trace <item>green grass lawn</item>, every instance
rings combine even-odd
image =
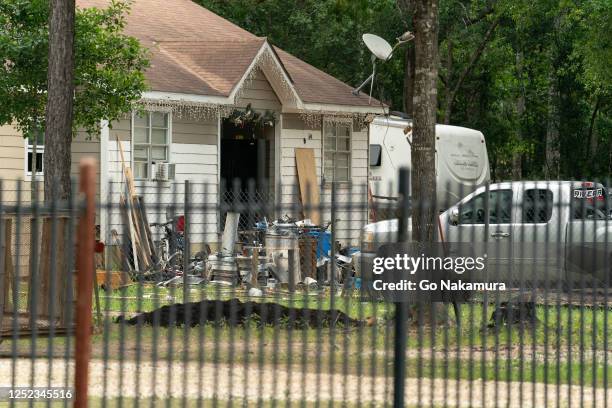
[[[135,285],[109,294],[101,292],[102,319],[93,337],[93,358],[114,360],[121,359],[143,361],[157,360],[250,365],[274,365],[290,370],[296,370],[377,376],[391,375],[393,367],[393,305],[380,302],[361,302],[357,293],[347,296],[335,295],[332,300],[329,292],[291,295],[287,293],[278,293],[258,300],[302,307],[327,309],[335,307],[358,319],[376,315],[377,323],[371,327],[290,329],[286,326],[260,326],[254,322],[238,327],[231,327],[224,323],[203,325],[192,328],[178,327],[169,328],[137,327],[114,324],[111,317],[121,313],[133,314],[139,311],[149,311],[166,304],[183,302],[182,288],[172,289]],[[610,310],[599,308],[572,308],[552,306],[538,306],[536,312],[540,322],[535,329],[506,326],[497,331],[483,329],[494,307],[489,304],[486,310],[481,302],[461,305],[461,326],[456,326],[452,307],[448,321],[434,327],[411,325],[408,332],[407,367],[409,377],[418,377],[530,381],[604,386],[604,377],[612,378],[612,365],[604,366],[604,356],[610,353]],[[41,358],[51,354],[60,358],[73,349],[72,338],[57,337],[53,339],[39,338],[33,346],[31,339],[9,340],[0,345],[0,355],[10,357],[14,346],[18,355],[29,357],[33,348]],[[210,287],[189,291],[189,300],[245,298],[244,292]]]
[[[449,345],[491,347],[501,344],[528,344],[547,345],[553,348],[562,348],[579,344],[584,348],[602,348],[607,340],[609,345],[612,322],[610,309],[596,307],[570,308],[557,305],[552,294],[548,306],[537,306],[536,313],[539,323],[534,331],[527,327],[503,327],[498,330],[484,330],[495,307],[495,304],[470,303],[460,305],[460,327],[455,326],[456,317],[452,307],[448,308],[448,319],[436,325],[435,330],[427,329],[418,330],[409,337],[408,342],[409,347],[440,347]],[[348,296],[336,294],[332,297],[329,291],[318,293],[299,293],[278,292],[263,298],[248,299],[243,291],[216,286],[208,286],[204,288],[192,289],[188,290],[188,300],[193,302],[205,299],[230,299],[236,297],[242,300],[252,300],[262,302],[274,302],[287,306],[325,310],[335,308],[344,312],[357,320],[375,316],[379,326],[384,326],[394,315],[394,304],[370,301],[361,302],[359,293],[354,291]],[[150,285],[133,285],[108,295],[101,291],[101,305],[102,315],[122,313],[132,315],[142,311],[150,311],[165,305],[183,302],[183,288],[161,288]]]

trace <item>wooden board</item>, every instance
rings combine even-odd
[[[132,283],[127,272],[117,271],[111,271],[101,270],[97,269],[96,272],[96,281],[98,286],[110,286],[105,289],[108,290],[114,290]]]
[[[317,247],[318,243],[316,238],[306,235],[299,237],[298,244],[299,244],[300,260],[300,269],[305,277],[309,277],[317,279],[317,274],[316,257]]]
[[[134,225],[137,232],[137,236],[140,244],[138,248],[141,253],[143,261],[141,265],[144,268],[149,268],[150,266],[152,249],[150,246],[150,241],[147,234],[148,234],[149,226],[144,222],[143,217],[143,212],[140,207],[139,201],[137,196],[134,196],[132,201],[133,205],[132,210]]]
[[[58,321],[51,321],[45,318],[39,318],[33,324],[29,314],[20,314],[16,316],[12,313],[8,313],[5,315],[0,317],[0,319],[4,318],[4,324],[0,331],[0,339],[5,338],[11,338],[15,335],[20,338],[30,338],[33,336],[34,332],[33,328],[35,328],[37,337],[42,337],[51,335],[56,336],[72,335],[74,332],[74,325],[68,326],[61,326]]]
[[[153,262],[157,262],[157,255],[155,252],[155,246],[152,233],[145,208],[145,204],[143,198],[138,195],[135,199],[136,204],[139,211],[140,218],[143,224],[143,228],[147,240],[149,251],[149,257]]]
[[[7,307],[9,300],[9,289],[13,280],[14,271],[11,247],[12,229],[12,219],[0,219],[0,265],[2,268],[0,271],[0,329],[3,327],[4,313],[9,311]]]
[[[109,260],[109,266],[111,269],[126,270],[131,270],[127,256],[124,251],[125,245],[127,244],[122,244],[118,234],[117,230],[113,229],[111,231],[111,240],[110,244],[105,248],[108,252]]]
[[[301,201],[304,209],[304,218],[308,218],[316,225],[321,225],[320,204],[320,195],[319,186],[317,182],[316,169],[316,165],[313,148],[295,148],[296,166],[300,190]],[[306,209],[307,206],[315,206],[312,208]]]
[[[377,221],[376,209],[373,200],[373,196],[371,187],[369,181],[368,183],[368,206],[370,210],[369,215],[369,222],[373,223]]]
[[[134,191],[133,179],[131,169],[132,168],[126,167],[123,149],[118,136],[116,138],[120,153],[123,171],[127,189],[127,197],[126,201],[127,211],[127,223],[124,223],[128,229],[132,252],[134,269],[139,271],[138,254],[137,249],[139,244],[137,241],[137,235],[134,226],[132,212],[131,208],[133,207],[132,203]]]
[[[120,198],[120,206],[122,213],[122,217],[124,221],[125,225],[129,225],[130,234],[126,237],[129,242],[131,247],[131,256],[130,258],[134,266],[134,270],[139,271],[144,271],[149,265],[147,262],[147,255],[140,244],[140,240],[137,232],[135,226],[138,220],[131,216],[135,213],[128,208],[127,200],[122,195]],[[138,267],[143,268],[145,269],[139,269]]]

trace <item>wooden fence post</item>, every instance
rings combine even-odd
[[[75,341],[75,391],[74,408],[87,408],[88,380],[88,366],[91,349],[92,315],[92,303],[94,268],[95,214],[96,174],[96,164],[94,159],[84,159],[80,161],[79,199],[85,199],[85,209],[79,208],[77,255],[76,263],[77,269],[77,291]]]

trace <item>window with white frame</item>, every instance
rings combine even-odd
[[[134,177],[137,179],[149,179],[152,175],[152,164],[169,161],[170,130],[170,114],[166,112],[144,112],[133,114],[132,127],[132,152]]]
[[[351,133],[351,123],[338,123],[324,122],[324,145],[323,150],[324,180],[329,181],[342,182],[350,180],[351,145],[350,141]]]
[[[33,134],[31,134],[26,137],[26,153],[25,162],[26,176],[31,177],[33,173],[33,167],[36,166],[36,176],[43,176],[43,167],[44,145],[44,132],[40,131]],[[34,160],[34,143],[36,137],[36,160]]]

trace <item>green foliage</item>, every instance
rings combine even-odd
[[[146,51],[135,38],[123,34],[128,4],[113,0],[107,9],[77,9],[75,27],[75,66],[74,129],[82,128],[91,135],[99,132],[100,119],[116,120],[132,109],[132,103],[139,99],[145,88],[144,70],[148,65]],[[44,128],[44,123],[47,89],[48,30],[48,0],[3,0],[0,4],[0,61],[5,61],[0,67],[0,119],[0,124],[14,123],[25,134],[29,134],[39,128]]]
[[[362,34],[368,32],[375,33],[392,42],[406,29],[394,0],[195,0],[200,4],[258,36],[265,36],[275,45],[351,85],[357,86],[371,73],[370,55],[361,40]],[[377,89],[374,96],[392,101],[394,105],[401,106],[402,94],[394,91],[401,88],[403,83],[403,58],[396,58],[384,65],[379,65],[380,73],[376,82]]]
[[[445,66],[447,41],[453,41],[456,50],[449,82],[464,68],[473,50],[492,19],[500,17],[501,22],[478,64],[463,84],[458,96],[451,123],[477,128],[487,136],[493,178],[498,179],[510,178],[512,171],[512,155],[518,153],[522,155],[523,178],[541,178],[546,148],[545,142],[550,110],[554,105],[559,113],[561,168],[560,178],[606,178],[610,170],[611,133],[605,123],[610,123],[609,72],[611,27],[609,19],[612,3],[606,0],[583,0],[575,1],[553,0],[500,0],[495,2],[485,1],[441,2],[441,20],[448,23],[441,28],[441,67]],[[594,119],[593,136],[596,140],[597,150],[594,155],[589,153],[591,119]],[[492,11],[476,24],[465,24],[479,15],[488,7]],[[558,95],[551,99],[549,92],[551,81],[557,87]],[[443,83],[438,95],[444,99]],[[521,99],[525,105],[522,111],[518,109]],[[593,114],[598,100],[598,110]]]
[[[441,119],[447,92],[456,84],[493,21],[499,18],[500,22],[482,55],[457,92],[450,123],[482,130],[487,139],[493,177],[499,181],[512,175],[512,155],[522,155],[522,178],[541,178],[546,148],[545,142],[551,104],[558,109],[560,120],[561,178],[606,177],[612,169],[612,106],[611,78],[612,48],[612,2],[608,0],[439,0],[440,79],[438,93]],[[201,4],[255,34],[268,37],[272,43],[352,85],[360,83],[370,72],[369,54],[361,42],[361,33],[374,32],[390,41],[411,26],[410,15],[403,15],[395,0],[196,0]],[[395,110],[402,110],[405,61],[402,54],[380,67],[374,95],[390,103]],[[549,100],[549,84],[555,82],[560,97]],[[597,147],[595,154],[588,152],[591,132]],[[525,103],[522,112],[518,107],[521,100]]]
[[[578,24],[583,33],[580,37],[576,39],[575,56],[578,62],[582,61],[584,65],[584,81],[587,88],[595,92],[604,93],[610,93],[612,85],[612,70],[610,66],[612,59],[612,3],[608,0],[590,0],[585,2],[584,7],[573,11]]]

